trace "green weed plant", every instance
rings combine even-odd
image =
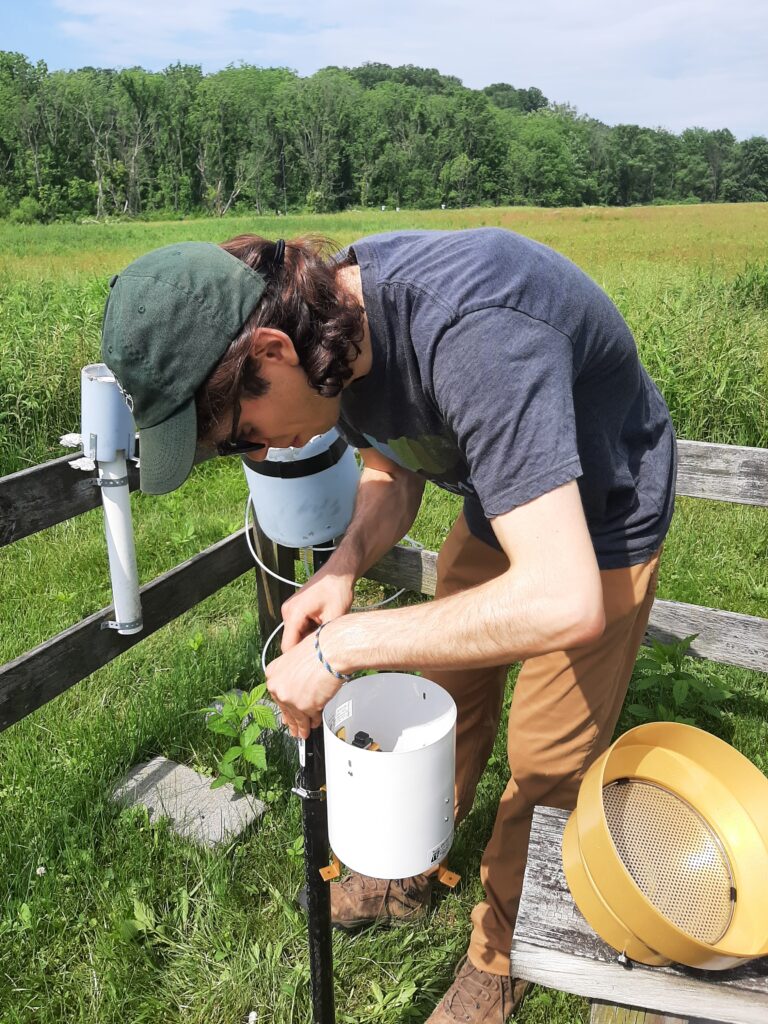
[[[698,634],[694,634],[680,640],[667,643],[651,640],[651,646],[642,650],[636,662],[625,708],[626,719],[633,725],[651,721],[676,722],[703,728],[709,720],[723,718],[722,703],[732,697],[732,693],[726,688],[709,678],[702,678],[688,670],[695,663],[688,650]]]
[[[263,683],[246,692],[232,692],[221,696],[206,711],[206,727],[213,733],[227,738],[233,741],[217,760],[218,777],[210,784],[213,791],[230,783],[236,791],[256,795],[259,781],[267,770],[267,754],[265,745],[261,740],[266,731],[276,731],[279,727],[274,710],[264,703],[267,686]]]

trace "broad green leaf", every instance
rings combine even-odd
[[[223,755],[220,764],[229,764],[243,753],[243,747],[236,745],[229,748]]]
[[[258,725],[262,729],[268,729],[272,730],[277,729],[277,721],[274,711],[270,708],[262,704],[254,706],[252,713],[253,719],[253,723]]]
[[[633,716],[642,720],[643,721],[648,721],[651,717],[651,711],[643,705],[637,704],[630,704],[627,709]]]
[[[226,776],[221,775],[213,781],[209,787],[212,791],[227,785],[230,781]]]
[[[263,699],[267,689],[266,683],[261,683],[254,687],[248,694],[248,703],[254,704]]]
[[[127,942],[135,941],[140,932],[133,920],[122,920],[117,926],[117,932],[120,938]]]
[[[688,695],[689,687],[688,680],[677,678],[673,684],[673,697],[675,702],[678,707],[684,703]]]
[[[138,930],[145,933],[154,930],[156,921],[154,913],[151,908],[138,899],[134,898],[133,903],[134,920],[133,922]]]
[[[208,720],[207,725],[208,729],[213,732],[235,738],[239,735],[237,728],[220,717],[218,718],[212,718]]]
[[[247,748],[243,754],[244,759],[255,766],[259,771],[265,771],[267,766],[266,753],[264,746],[260,744],[254,744]]]
[[[256,742],[262,730],[260,725],[253,721],[242,733],[240,740],[242,747],[245,748]]]
[[[632,685],[632,690],[636,692],[643,692],[658,685],[656,679],[648,676],[647,676],[641,678]]]

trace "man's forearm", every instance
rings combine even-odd
[[[365,470],[362,475],[353,517],[343,539],[327,564],[327,571],[339,575],[346,575],[355,580],[361,576],[399,541],[407,532],[417,515],[425,483],[413,473],[392,478],[380,473]]]
[[[577,647],[599,636],[603,628],[601,595],[586,603],[576,600],[564,589],[545,579],[539,579],[510,570],[502,576],[464,592],[417,606],[347,615],[330,624],[324,635],[324,652],[337,670],[348,673],[374,667],[383,669],[479,667],[510,663],[551,651]]]

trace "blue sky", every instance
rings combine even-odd
[[[51,69],[91,66],[162,68],[176,61],[201,64],[206,72],[241,61],[267,66],[289,66],[305,76],[328,64],[353,66],[368,61],[435,67],[474,88],[503,80],[517,86],[538,86],[552,101],[567,102],[609,124],[629,122],[679,131],[688,126],[729,127],[739,138],[768,133],[768,4],[763,0],[540,0],[391,0],[385,3],[339,0],[134,0],[0,0],[0,49],[20,51],[32,60],[44,59]]]

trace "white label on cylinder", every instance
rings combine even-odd
[[[343,723],[349,719],[352,715],[353,702],[350,699],[339,706],[336,711],[334,717],[333,731],[337,732]]]
[[[450,849],[453,839],[453,831],[444,841],[432,850],[431,857],[431,863],[433,864],[441,862],[445,857]]]

